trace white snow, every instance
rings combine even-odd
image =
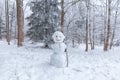
[[[88,53],[84,52],[84,45],[80,45],[80,46],[73,49],[73,48],[69,46],[68,48],[69,58],[69,67],[67,68],[56,68],[53,66],[52,66],[49,64],[50,60],[50,56],[53,52],[52,50],[48,49],[41,48],[41,45],[43,44],[37,43],[39,44],[34,44],[24,43],[26,44],[22,46],[24,47],[18,48],[13,42],[9,47],[5,41],[0,41],[0,80],[120,80],[120,48],[115,48],[108,52],[104,52],[102,51],[102,47],[98,47],[94,50],[89,52]]]

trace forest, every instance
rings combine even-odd
[[[66,38],[65,42],[71,43],[74,48],[76,44],[81,44],[81,43],[86,45],[86,47],[85,51],[88,51],[89,47],[88,46],[89,44],[91,50],[95,48],[95,46],[101,45],[102,46],[104,51],[108,51],[110,49],[115,46],[119,46],[119,32],[118,34],[119,28],[119,13],[120,15],[119,8],[119,0],[112,1],[110,0],[103,1],[99,0],[96,1],[92,0],[88,0],[82,1],[84,0],[79,0],[59,1],[49,0],[51,1],[44,0],[40,0],[26,1],[24,0],[19,2],[12,0],[6,0],[1,2],[2,5],[3,2],[4,6],[1,5],[1,10],[0,22],[1,26],[0,31],[0,38],[6,39],[8,43],[9,46],[12,39],[13,40],[17,39],[18,43],[16,44],[21,47],[24,41],[24,40],[28,39],[34,42],[38,42],[45,43],[45,47],[49,47],[50,44],[52,40],[51,41],[51,36],[56,30],[61,31],[65,34]]]
[[[0,79],[3,80],[81,80],[120,80],[119,73],[120,75],[120,53],[119,55],[120,49],[120,33],[119,35],[120,27],[120,0],[1,0],[0,3]]]

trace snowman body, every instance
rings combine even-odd
[[[54,52],[51,56],[50,63],[52,65],[56,67],[65,67],[66,65],[66,56],[65,51],[66,47],[65,43],[63,43],[64,38],[65,38],[63,34],[60,32],[58,31],[53,34],[53,39],[55,43],[52,47]]]

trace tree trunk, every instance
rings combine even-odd
[[[105,46],[104,51],[108,51],[109,44],[110,34],[110,15],[111,17],[110,10],[111,12],[110,7],[111,2],[112,1],[108,0],[108,18],[107,22],[108,20],[107,29],[107,37],[105,42]]]
[[[22,1],[21,6],[22,4],[22,24],[23,26],[22,27],[24,28],[24,15],[23,4],[23,0],[20,1]],[[22,33],[23,39],[22,37],[22,42],[24,42],[24,33],[22,29]]]
[[[92,40],[93,38],[92,43],[92,50],[94,50],[95,46],[95,38],[94,40],[95,36],[94,38],[95,34],[95,15],[93,15],[93,26],[92,30],[93,28],[92,33]],[[95,10],[93,5],[93,11],[95,14]]]
[[[106,41],[106,37],[107,33],[106,35],[107,31],[107,17],[108,9],[107,11],[108,7],[107,4],[108,6],[107,0],[106,1],[106,6],[104,16],[105,14],[104,18],[105,16],[104,21],[104,26],[103,24],[104,28],[104,52],[105,50],[105,46],[106,44],[105,45]]]
[[[0,20],[0,39],[2,39],[2,13],[1,11]]]
[[[61,0],[61,11],[62,9],[61,14],[61,32],[64,32],[64,13],[65,15],[64,10],[64,0]]]
[[[90,23],[89,26],[89,36],[91,49],[92,51],[92,44],[93,46],[92,37],[92,28]]]
[[[87,12],[86,15],[86,47],[85,51],[88,52],[88,39],[89,27],[89,1],[86,1]]]
[[[1,22],[3,21],[0,21],[0,41],[2,38],[2,32],[1,31],[2,23]]]
[[[85,50],[87,53],[88,49],[88,18],[86,18],[86,48]]]
[[[95,48],[95,23],[92,24],[94,24],[93,27],[93,31],[92,40],[93,38],[92,43],[92,50],[96,49]]]
[[[17,18],[18,32],[18,47],[22,46],[23,38],[23,15],[22,8],[23,10],[22,5],[22,0],[16,0],[17,12]]]
[[[8,0],[5,0],[5,10],[6,22],[6,30],[7,36],[6,34],[6,39],[8,43],[9,46],[10,44],[10,33],[9,20],[9,11],[8,4]]]
[[[74,36],[74,31],[72,34],[72,46],[74,49],[75,45]]]
[[[91,7],[89,5],[89,12],[88,10],[89,14],[88,16],[89,16],[88,20],[89,18],[89,24],[88,22],[89,28],[89,37],[91,50],[92,50],[93,42],[93,41],[92,37],[93,39],[92,34],[92,30],[91,19],[92,15],[91,17]]]
[[[78,44],[80,44],[80,35],[78,35]]]

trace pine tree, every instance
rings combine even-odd
[[[39,1],[32,1],[30,4],[30,8],[32,12],[32,14],[28,17],[27,18],[28,22],[29,21],[28,25],[30,26],[29,30],[27,32],[27,36],[29,36],[31,40],[36,41],[34,42],[39,41],[40,41],[45,43],[45,47],[48,47],[48,44],[51,43],[51,35],[52,35],[54,31],[58,29],[60,25],[60,15],[59,17],[60,13],[59,4],[57,0],[43,0]]]

